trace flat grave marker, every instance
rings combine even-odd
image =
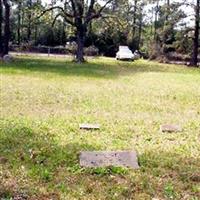
[[[98,124],[93,124],[83,123],[85,124],[81,124],[79,125],[80,129],[91,130],[96,130],[100,129],[100,125]]]
[[[164,132],[172,133],[173,132],[181,132],[182,130],[181,126],[177,125],[169,124],[163,124],[165,125],[161,125],[160,128],[161,131]]]
[[[9,161],[8,160],[6,157],[5,157],[0,157],[0,164],[4,164]]]
[[[137,154],[135,151],[84,151],[80,153],[80,165],[83,167],[105,167],[112,166],[125,167],[129,167],[134,169],[138,169],[139,167],[138,163]]]

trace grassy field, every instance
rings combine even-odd
[[[158,200],[170,199],[193,200],[200,200],[200,85],[200,70],[181,66],[162,64],[154,62],[140,60],[132,63],[115,61],[114,59],[102,58],[93,59],[82,65],[75,64],[62,58],[49,58],[17,57],[13,63],[7,64],[0,63],[1,82],[0,105],[1,112],[0,125],[0,199],[29,199],[34,200],[63,199],[70,200],[77,199],[90,200],[103,199],[110,200],[114,199],[119,200],[127,199],[140,200],[149,200],[154,198]],[[135,170],[116,167],[89,169],[80,168],[78,155],[81,150],[137,150],[139,158],[140,170]],[[183,131],[179,133],[163,133],[159,132],[159,125],[167,123],[179,124],[183,127]],[[79,123],[85,122],[101,124],[101,129],[97,131],[89,131],[79,130]]]

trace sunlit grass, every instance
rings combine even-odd
[[[6,162],[0,161],[0,197],[7,198],[18,195],[31,197],[37,199],[47,198],[62,199],[148,199],[154,198],[167,199],[197,199],[200,192],[199,176],[200,158],[200,70],[181,66],[162,64],[141,60],[133,62],[120,62],[107,58],[99,58],[90,60],[82,65],[75,64],[62,58],[50,58],[18,57],[13,63],[9,64],[0,63],[1,81],[0,87],[1,91],[0,100],[1,111],[0,142],[0,158],[7,158]],[[81,150],[137,150],[141,169],[133,170],[117,168],[82,169],[79,165],[78,155]],[[159,126],[163,123],[173,123],[181,125],[184,130],[180,133],[162,134],[159,130]],[[98,131],[88,131],[79,130],[79,122],[100,123],[102,128]]]

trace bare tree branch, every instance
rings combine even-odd
[[[91,9],[89,14],[89,12],[88,11],[88,15],[86,19],[86,23],[85,21],[86,24],[90,22],[92,19],[99,18],[102,16],[101,14],[104,9],[105,9],[107,5],[113,1],[114,0],[108,0],[97,12],[93,14],[92,10],[93,12],[94,3],[96,2],[92,0],[90,5],[93,6],[89,9]]]

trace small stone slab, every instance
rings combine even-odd
[[[138,162],[137,155],[135,151],[109,151],[111,152],[103,151],[94,151],[92,152],[88,151],[84,151],[80,153],[80,165],[83,167],[105,167],[112,166],[125,167],[129,167],[134,169],[138,169],[139,167]]]
[[[177,125],[176,125],[164,124],[166,125],[161,125],[160,128],[161,131],[164,132],[172,133],[173,132],[181,132],[182,130],[181,126]]]
[[[0,164],[4,164],[9,161],[8,160],[6,157],[5,157],[0,157]]]
[[[100,125],[96,124],[81,124],[79,125],[80,129],[91,130],[93,129],[94,130],[100,129]]]
[[[9,63],[13,61],[13,57],[12,56],[7,54],[8,55],[4,55],[3,57],[3,61],[6,63]]]

